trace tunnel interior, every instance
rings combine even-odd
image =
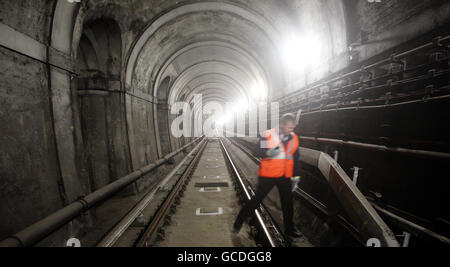
[[[259,134],[278,123],[278,118],[287,112],[297,115],[296,133],[301,147],[328,154],[351,179],[358,171],[356,186],[396,234],[403,234],[414,223],[434,233],[430,236],[411,230],[415,237],[411,244],[416,246],[443,245],[435,236],[450,237],[447,183],[450,153],[449,100],[449,31],[450,5],[448,1],[386,0],[379,2],[356,0],[303,0],[151,1],[89,0],[78,2],[62,0],[37,1],[5,0],[0,3],[0,123],[3,127],[0,139],[0,241],[26,228],[63,208],[137,172],[142,176],[105,200],[36,242],[39,246],[63,246],[69,237],[93,234],[99,238],[123,216],[131,203],[156,186],[176,167],[189,152],[186,146],[210,130],[218,131],[228,129],[244,138],[254,132]],[[312,197],[328,205],[332,214],[325,218],[310,211],[306,202],[296,201],[296,211],[306,216],[295,220],[297,225],[316,238],[315,245],[357,245],[353,238],[342,237],[342,242],[327,240],[325,225],[335,223],[337,213],[344,213],[327,182],[318,169],[304,164],[300,188]],[[231,149],[233,158],[242,165],[240,170],[252,174],[244,154]],[[236,142],[248,148],[254,146],[254,140],[238,137]],[[142,169],[161,165],[155,172],[143,174]],[[307,224],[312,220],[317,221],[317,228]],[[236,122],[236,118],[243,118],[244,124]],[[257,124],[250,123],[253,118],[259,119]],[[173,130],[182,130],[183,134],[175,134]]]

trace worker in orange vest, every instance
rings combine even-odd
[[[300,168],[299,160],[300,156],[299,141],[297,136],[294,132],[296,125],[296,117],[292,114],[285,114],[280,121],[280,133],[275,129],[267,130],[260,139],[259,146],[255,149],[254,154],[262,159],[259,171],[258,186],[255,195],[252,200],[245,205],[239,214],[234,224],[234,229],[236,233],[240,231],[244,222],[253,212],[259,205],[275,185],[278,188],[283,212],[283,218],[285,235],[291,239],[301,238],[303,237],[295,228],[293,224],[293,191],[300,178]]]

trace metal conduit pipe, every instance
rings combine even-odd
[[[450,239],[444,236],[434,232],[426,228],[401,217],[381,207],[374,203],[371,203],[373,207],[381,213],[398,223],[411,230],[428,236],[440,241],[441,242],[446,245],[450,245]]]
[[[371,238],[378,238],[383,246],[388,247],[398,247],[400,246],[394,234],[364,196],[354,184],[338,163],[333,160],[330,156],[322,152],[301,147],[300,158],[301,161],[319,169],[340,201],[344,209],[355,227],[359,232],[363,238],[367,240]]]
[[[163,186],[167,184],[172,177],[176,175],[176,174],[186,163],[190,161],[190,158],[198,153],[202,145],[206,140],[204,138],[196,147],[192,149],[188,155],[174,168],[171,171],[153,190],[144,197],[143,201],[140,201],[114,228],[96,247],[112,247],[138,216],[149,204],[153,199],[155,195]]]
[[[328,217],[329,215],[328,207],[324,204],[307,193],[300,188],[297,188],[295,192],[304,200],[308,203],[313,206],[319,211]],[[361,239],[359,235],[359,231],[349,222],[341,215],[338,215],[336,218],[337,222],[351,234],[355,239],[362,243],[365,243]],[[232,139],[228,139],[243,152],[255,163],[259,165],[261,163],[261,159],[256,157],[243,145]]]
[[[379,212],[393,221],[406,227],[411,231],[426,235],[433,238],[438,240],[446,245],[450,244],[450,240],[446,237],[442,235],[436,233],[428,229],[399,216],[377,205],[374,201],[370,201],[371,205]],[[297,189],[297,193],[303,198],[322,212],[326,213],[326,206],[322,203],[307,194],[307,193],[300,189]],[[254,161],[259,164],[260,160],[253,155],[242,145],[233,140],[229,139]],[[350,229],[355,228],[351,225],[351,227],[347,227]],[[347,223],[345,220],[342,222]]]
[[[391,90],[402,86],[409,85],[413,85],[421,82],[425,82],[431,78],[427,74],[423,74],[423,75],[408,79],[403,79],[396,81],[386,81],[386,83],[373,86],[366,86],[374,81],[378,79],[378,78],[373,79],[362,82],[357,82],[340,87],[331,88],[331,92],[341,91],[350,88],[355,87],[359,88],[331,98],[337,98],[356,97],[355,94],[369,93],[369,92],[377,90],[387,89]],[[290,100],[297,98],[303,95],[304,97],[301,101],[306,102],[301,105],[308,105],[312,97],[317,99],[316,103],[320,103],[328,100],[329,98],[318,98],[328,94],[330,92],[315,94],[317,95],[310,95],[310,91],[318,89],[325,84],[321,84],[305,91],[300,91],[296,92],[297,95],[291,97]],[[449,70],[442,70],[444,71],[435,72],[433,78],[436,79],[446,79],[449,74]],[[282,109],[294,103],[291,102],[287,102],[289,99],[283,99],[279,102],[283,103]],[[407,71],[402,71],[404,72],[395,73],[395,75],[401,75]],[[431,83],[428,85],[432,86],[435,84]],[[427,88],[424,88],[424,91],[427,91]],[[441,87],[445,89],[445,86]],[[435,89],[439,90],[438,88]]]
[[[402,154],[410,156],[430,158],[434,158],[442,160],[450,160],[450,154],[448,153],[430,151],[409,149],[403,148],[398,148],[390,147],[379,145],[363,143],[358,142],[348,141],[334,139],[299,136],[301,140],[332,144],[339,145],[350,146],[370,150],[375,151],[396,153],[397,154]]]
[[[337,77],[325,81],[306,89],[301,91],[300,94],[304,94],[305,93],[319,88],[325,84],[333,83],[334,82],[347,78],[351,76],[367,70],[382,66],[389,63],[393,61],[397,61],[402,58],[404,58],[412,54],[425,49],[433,47],[438,47],[443,46],[441,42],[450,41],[450,35],[443,37],[439,36],[433,39],[434,40],[418,47],[406,51],[398,54],[394,54],[390,57],[367,66],[363,66],[362,68],[342,75],[338,75]],[[280,102],[285,99],[288,99],[300,93],[298,91],[286,95],[278,100]]]
[[[144,175],[154,170],[165,163],[172,158],[182,152],[189,147],[201,141],[204,137],[201,137],[184,146],[176,151],[169,154],[162,159],[126,176],[121,178],[114,182],[88,195],[79,199],[73,203],[65,207],[21,231],[7,238],[0,243],[0,247],[26,247],[33,246],[41,240],[46,237],[84,212],[88,210],[100,202],[105,200],[134,182],[140,179]]]
[[[387,100],[378,98],[374,99],[361,99],[360,102],[357,96],[364,93],[366,94],[376,90],[378,91],[385,90],[392,90],[399,87],[409,85],[414,85],[428,80],[429,77],[422,76],[417,78],[382,84],[380,85],[365,87],[358,87],[360,88],[343,94],[331,97],[323,98],[323,96],[329,93],[324,93],[313,96],[307,97],[295,103],[285,104],[280,108],[285,109],[292,109],[288,106],[292,105],[303,106],[314,104],[318,104],[329,101],[331,99],[337,102],[341,99],[353,97],[353,101],[359,101],[358,103],[351,105],[358,105],[358,106],[367,104],[367,101],[374,101]],[[403,98],[414,97],[426,97],[420,101],[426,101],[431,97],[429,91],[433,90],[434,92],[449,90],[447,85],[435,88],[433,83],[430,83],[429,86],[423,88],[423,94],[411,94],[400,97],[392,97],[389,99],[394,100]],[[447,70],[438,73],[433,77],[436,79],[448,79],[450,72]],[[328,108],[334,106],[339,106],[336,104],[329,104],[331,105],[322,106],[321,109]],[[354,84],[345,87],[353,87],[360,86],[362,83],[359,82]],[[380,92],[379,96],[386,96],[386,93],[382,94]],[[418,87],[415,91],[421,91]],[[316,98],[311,101],[309,100],[312,98]],[[347,104],[342,104],[340,105],[344,106]]]
[[[417,104],[429,102],[433,101],[446,100],[450,99],[450,95],[443,95],[445,96],[430,97],[425,99],[415,100],[397,103],[380,105],[375,105],[359,106],[359,104],[343,105],[339,106],[335,104],[328,105],[317,110],[306,112],[302,112],[302,116],[331,112],[346,111],[368,110],[371,109],[380,109],[392,107],[397,107],[407,105]],[[298,109],[287,109],[286,111],[297,113]]]

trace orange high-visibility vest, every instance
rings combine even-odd
[[[294,168],[294,155],[299,147],[299,141],[297,136],[294,132],[292,135],[293,139],[288,142],[286,148],[282,140],[276,129],[265,131],[265,135],[267,140],[268,149],[280,147],[280,153],[272,157],[263,158],[259,170],[259,176],[267,178],[281,178],[283,177],[290,178],[293,176]]]

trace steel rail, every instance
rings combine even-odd
[[[145,175],[161,166],[186,149],[204,138],[198,138],[174,152],[167,155],[163,158],[139,170],[119,179],[112,183],[84,197],[80,198],[71,204],[65,207],[32,225],[0,242],[0,247],[28,247],[34,245],[60,228],[84,212],[85,212],[101,202],[109,198],[126,187],[143,177]]]
[[[223,149],[225,155],[229,163],[231,168],[237,179],[241,187],[247,198],[247,200],[251,200],[251,196],[247,188],[246,187],[242,177],[240,176],[239,172],[230,155],[222,140],[223,139],[219,139],[221,145]],[[277,245],[273,239],[263,220],[262,216],[260,212],[261,211],[255,210],[256,217],[265,235],[271,246],[272,247],[276,247]]]
[[[391,247],[399,247],[400,245],[396,239],[394,234],[382,219],[373,207],[353,183],[346,173],[342,169],[338,163],[333,160],[330,156],[322,152],[305,148],[301,148],[301,155],[300,160],[310,165],[318,168],[325,177],[329,184],[344,208],[355,227],[365,239],[378,238],[382,246]]]
[[[193,158],[193,155],[199,152],[200,148],[203,144],[204,140],[203,140],[170,172],[155,188],[145,195],[142,199],[107,235],[96,247],[113,247],[116,243],[123,235],[136,219],[144,210],[150,203],[154,198],[158,191],[164,187],[189,160]]]
[[[379,206],[373,201],[369,201],[374,208],[383,215],[387,217],[387,219],[391,220],[398,224],[402,225],[407,228],[411,231],[428,236],[434,239],[447,245],[450,245],[450,240],[446,237],[430,230],[424,227],[391,212]],[[257,163],[261,161],[252,154],[242,145],[233,140],[229,139],[239,148],[252,159],[252,160]],[[317,208],[320,210],[327,207],[325,205],[311,197],[303,191],[303,192],[312,199],[304,198],[313,205],[318,204]],[[351,228],[355,228],[351,224]]]
[[[148,247],[150,246],[155,234],[164,222],[164,220],[168,214],[175,201],[177,196],[181,191],[182,187],[185,186],[188,181],[188,177],[191,176],[196,166],[199,161],[208,142],[207,138],[201,144],[199,151],[186,169],[173,188],[156,213],[153,218],[150,224],[146,228],[144,232],[138,240],[135,247]]]
[[[328,207],[324,204],[300,188],[297,188],[295,193],[309,204],[316,208],[319,211],[326,216],[329,216]],[[359,242],[364,245],[361,239],[359,231],[345,218],[341,215],[336,215],[336,221],[354,237]],[[260,159],[255,156],[245,147],[232,139],[228,139],[245,154],[255,163],[258,165],[261,163],[261,159]]]

